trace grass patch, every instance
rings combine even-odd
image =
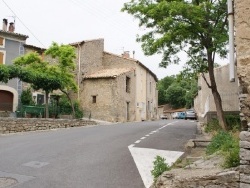
[[[225,115],[225,118],[228,128],[229,131],[233,131],[234,132],[240,130],[241,124],[240,120],[240,116],[239,115],[235,115],[229,114],[230,115]],[[208,122],[205,126],[205,132],[208,133],[221,131],[222,129],[219,123],[218,119],[213,118],[213,119]]]
[[[218,133],[214,135],[212,139],[210,144],[207,146],[206,150],[206,154],[209,155],[210,155],[217,152],[221,155],[222,155],[224,159],[224,163],[221,165],[225,168],[229,168],[238,166],[240,162],[239,153],[239,139],[236,135],[238,134],[234,133],[228,132],[223,131],[219,131]]]

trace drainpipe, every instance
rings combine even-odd
[[[229,70],[230,82],[235,82],[235,62],[234,57],[235,59],[234,46],[234,19],[233,4],[233,0],[227,0],[228,8],[228,14],[229,30]]]
[[[80,69],[81,55],[81,47],[79,43],[78,45],[78,74],[77,78],[78,82],[78,101],[80,98],[80,71],[81,73]]]

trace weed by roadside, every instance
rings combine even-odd
[[[207,146],[206,150],[206,154],[209,155],[213,154],[217,152],[218,154],[223,156],[224,160],[224,163],[221,165],[225,168],[229,168],[238,166],[240,162],[239,153],[240,148],[239,147],[239,138],[237,137],[233,134],[231,132],[219,131],[218,133],[214,135],[212,139],[210,144]]]
[[[230,115],[230,114],[225,116],[226,122],[228,126],[228,130],[231,131],[236,132],[234,131],[239,131],[240,129],[240,124],[241,126],[240,120],[240,116],[238,115]],[[219,123],[218,119],[215,119],[215,118],[211,120],[205,125],[205,132],[208,133],[217,132],[222,130],[222,129]]]
[[[153,174],[154,180],[155,182],[157,178],[165,171],[169,171],[171,169],[169,165],[166,163],[165,162],[165,158],[159,157],[161,156],[156,156],[154,163],[153,161],[154,166],[153,170],[151,172],[152,176]]]

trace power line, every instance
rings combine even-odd
[[[31,34],[44,48],[45,46],[35,35],[34,33],[33,35],[33,33],[22,21],[15,13],[10,7],[4,0],[2,0],[3,2],[14,15],[20,22]]]

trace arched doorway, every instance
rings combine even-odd
[[[10,92],[5,90],[0,90],[0,111],[11,111],[12,113],[13,109],[13,101],[14,97],[13,93]]]

